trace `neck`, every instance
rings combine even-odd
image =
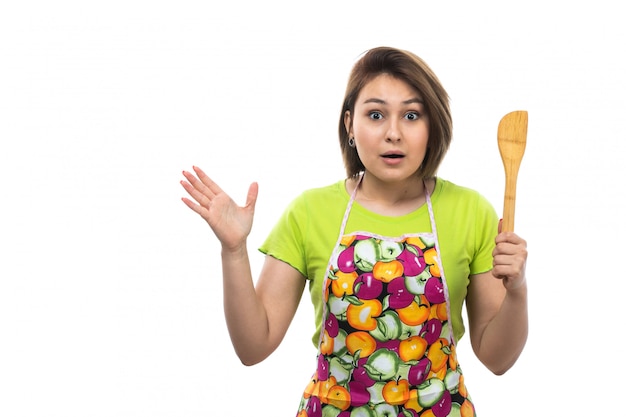
[[[366,208],[380,214],[393,216],[407,214],[415,210],[425,203],[425,182],[422,178],[416,177],[397,182],[391,183],[379,181],[375,177],[365,174],[359,186],[356,196],[356,201]],[[356,181],[352,188],[356,185]]]

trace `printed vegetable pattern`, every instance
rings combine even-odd
[[[456,358],[455,346],[452,341],[444,284],[441,277],[437,251],[431,234],[424,234],[399,240],[378,238],[365,235],[348,235],[344,236],[331,264],[325,284],[324,299],[326,307],[319,349],[317,369],[304,391],[296,417],[475,417],[474,407],[465,387],[463,374]]]

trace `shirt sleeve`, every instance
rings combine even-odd
[[[497,234],[498,222],[498,217],[496,211],[488,200],[481,195],[478,195],[475,216],[476,220],[475,225],[475,237],[476,241],[475,246],[476,250],[473,258],[470,264],[470,274],[474,275],[490,271],[493,266],[493,251],[495,247],[495,238]]]
[[[307,277],[307,272],[304,246],[304,242],[307,214],[306,216],[307,207],[304,199],[304,195],[300,195],[289,204],[282,214],[264,242],[259,248],[259,251],[265,254],[287,263]]]

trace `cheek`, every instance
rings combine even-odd
[[[420,127],[419,129],[415,129],[410,132],[410,139],[415,143],[421,144],[424,145],[428,143],[429,139],[429,131],[427,127]]]
[[[364,132],[358,133],[355,130],[355,141],[357,150],[362,153],[366,153],[375,148],[380,144],[381,140],[377,135],[373,135],[371,131]]]
[[[355,123],[353,126],[353,130],[355,138],[360,138],[364,141],[367,140],[369,141],[379,139],[383,135],[385,131],[383,127]]]

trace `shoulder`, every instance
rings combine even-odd
[[[328,185],[306,189],[292,199],[283,212],[282,218],[289,221],[292,225],[296,223],[301,227],[305,228],[313,223],[317,223],[321,221],[325,218],[335,218],[341,210],[345,209],[346,205],[349,200],[343,180]]]
[[[436,181],[435,190],[433,194],[433,200],[441,200],[441,202],[449,203],[450,201],[454,201],[455,205],[462,204],[476,204],[480,206],[484,206],[488,207],[492,205],[480,192],[474,189],[461,185],[455,183],[445,179],[437,178]]]
[[[493,206],[489,200],[477,190],[461,185],[459,185],[445,179],[437,178],[436,186],[432,198],[433,204],[433,208],[440,216],[444,216],[446,220],[458,224],[460,223],[474,224],[486,222],[497,222],[497,214]]]
[[[453,196],[469,198],[477,198],[481,194],[476,190],[453,182],[449,180],[444,179],[438,176],[436,180],[435,192],[439,191],[447,196]]]
[[[497,233],[498,216],[492,204],[481,193],[474,189],[437,178],[437,186],[433,198],[433,209],[435,213],[435,217],[438,221],[438,230],[448,246],[462,251],[456,255],[469,261],[471,275],[491,269],[492,253]]]
[[[340,181],[329,185],[307,189],[301,192],[294,197],[283,211],[272,231],[269,237],[277,240],[284,239],[285,236],[291,236],[294,240],[303,241],[309,236],[311,231],[321,227],[329,219],[338,217],[333,210],[342,206],[335,201],[342,198],[341,187],[344,181]]]
[[[291,204],[292,207],[307,207],[317,209],[325,208],[326,210],[331,207],[340,206],[349,200],[349,197],[346,191],[344,179],[328,185],[308,189],[304,191],[293,200]]]

